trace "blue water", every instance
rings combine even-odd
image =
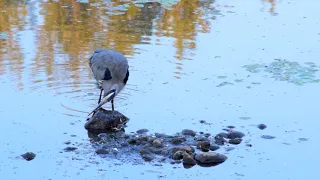
[[[320,149],[318,136],[320,115],[318,109],[320,83],[312,80],[320,79],[320,50],[320,13],[318,9],[320,2],[312,0],[302,1],[223,1],[193,1],[178,1],[171,6],[160,8],[158,4],[148,10],[135,11],[132,4],[121,13],[105,13],[107,4],[82,1],[78,2],[60,1],[47,2],[27,1],[26,3],[10,4],[0,1],[1,24],[0,31],[7,38],[0,38],[0,86],[2,94],[0,102],[1,122],[0,174],[3,179],[17,180],[26,179],[179,179],[286,179],[290,180],[313,179],[317,178],[317,163],[320,159],[317,155]],[[88,113],[96,106],[99,93],[87,62],[94,49],[100,47],[115,48],[123,52],[128,58],[131,71],[127,87],[115,101],[115,108],[130,118],[126,132],[133,132],[142,128],[148,128],[150,133],[160,133],[173,134],[184,129],[214,133],[220,133],[225,126],[234,125],[236,129],[245,133],[244,142],[251,143],[252,147],[241,144],[231,151],[221,148],[217,152],[228,155],[227,161],[215,167],[205,168],[196,165],[190,169],[183,168],[182,164],[155,166],[151,163],[136,165],[132,163],[122,163],[115,159],[105,159],[96,155],[84,127]],[[284,74],[285,70],[281,65],[278,76],[287,77],[281,81],[273,77],[274,73],[264,71],[266,67],[255,73],[249,71],[243,66],[256,64],[269,66],[278,60],[299,63],[293,69],[307,77]],[[25,161],[18,156],[29,151],[34,152],[37,157],[31,161]],[[63,152],[68,140],[78,149],[74,152]],[[306,83],[296,84],[289,80],[293,77]],[[262,123],[268,125],[265,130],[258,129],[256,125]],[[263,139],[262,135],[276,136],[274,139]],[[206,120],[210,125],[200,124],[199,120]],[[311,61],[314,67],[308,69]]]

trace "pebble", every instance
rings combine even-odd
[[[195,159],[189,154],[188,153],[184,153],[183,156],[183,162],[184,164],[193,165],[197,164]]]
[[[96,149],[96,154],[108,154],[109,152],[107,150],[103,149],[98,149],[97,151]]]
[[[194,153],[195,151],[195,149],[191,146],[184,146],[179,149],[183,151],[184,151],[190,154]]]
[[[149,130],[147,129],[140,129],[136,131],[136,133],[141,134],[147,133]]]
[[[145,161],[149,162],[153,160],[155,158],[150,154],[146,154],[142,155],[142,157]]]
[[[194,139],[197,141],[209,141],[207,137],[199,136],[201,137],[195,137]]]
[[[186,138],[184,137],[173,137],[175,138],[170,141],[170,142],[175,145],[181,144],[182,142],[186,141]]]
[[[228,134],[224,132],[220,132],[222,133],[218,133],[215,137],[215,139],[218,138],[223,137],[224,138],[228,138]]]
[[[232,129],[236,127],[231,125],[229,126],[227,126],[227,128]]]
[[[63,151],[68,152],[74,151],[78,148],[74,147],[67,147],[63,149],[65,150]]]
[[[197,141],[196,144],[197,148],[205,152],[209,151],[210,147],[210,142],[208,141]]]
[[[266,139],[274,139],[275,137],[276,136],[266,135],[262,135],[261,138]]]
[[[237,131],[233,131],[228,133],[228,138],[231,139],[241,138],[245,136],[245,134],[241,132]]]
[[[25,160],[29,161],[33,160],[36,156],[36,154],[32,152],[28,152],[26,153],[21,155]]]
[[[262,130],[268,127],[264,124],[260,124],[256,126],[258,127],[258,128]]]
[[[129,144],[137,144],[138,142],[137,138],[133,137],[131,138],[127,141]]]
[[[227,159],[227,155],[226,157],[225,155],[214,152],[202,152],[200,153],[195,155],[195,159],[200,163],[205,164],[217,163],[221,163],[225,161]]]
[[[172,157],[173,160],[179,160],[183,159],[183,156],[185,152],[178,150],[180,151],[175,152]]]
[[[231,144],[237,145],[241,143],[242,139],[240,138],[236,138],[234,139],[230,139],[229,142]]]
[[[220,149],[220,146],[219,146],[215,144],[211,144],[210,147],[211,152],[212,151],[216,151],[216,150]]]
[[[184,129],[182,132],[183,135],[187,135],[194,136],[197,134],[192,130],[188,129]]]
[[[160,139],[155,139],[152,143],[153,146],[157,148],[163,147],[162,146],[162,140]]]
[[[225,141],[226,142],[228,141],[223,137],[219,136],[215,136],[215,143],[218,145],[224,145]]]
[[[207,123],[205,122],[207,121],[203,120],[198,121],[202,124]]]
[[[147,149],[141,149],[140,151],[140,155],[149,154],[153,154]]]

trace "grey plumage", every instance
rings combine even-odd
[[[101,89],[100,97],[98,103],[100,103],[102,90],[104,93],[104,98],[113,91],[115,93],[111,100],[112,104],[112,109],[114,109],[113,104],[113,99],[123,88],[127,82],[129,77],[129,68],[127,60],[122,53],[114,50],[104,49],[97,49],[94,53],[89,60],[89,65],[93,73],[94,78],[97,80]],[[99,104],[100,108],[105,102],[101,105]]]

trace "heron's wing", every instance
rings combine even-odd
[[[89,63],[96,80],[108,80],[112,78],[112,79],[124,81],[128,79],[127,77],[128,65],[126,58],[119,52],[111,50],[101,50],[102,49],[95,51],[95,52],[90,59],[90,63]]]

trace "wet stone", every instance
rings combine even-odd
[[[220,132],[222,133],[218,133],[215,137],[216,138],[221,138],[219,137],[228,138],[228,134],[224,132]]]
[[[182,132],[183,135],[187,135],[194,136],[197,134],[192,130],[188,129],[184,129]]]
[[[163,151],[164,150],[158,147],[149,147],[148,150],[152,152],[154,154],[161,154]]]
[[[148,154],[153,154],[147,149],[141,149],[140,152],[141,155]]]
[[[63,151],[68,152],[74,151],[78,148],[74,147],[67,147],[63,149],[65,150]]]
[[[157,148],[163,147],[162,146],[162,140],[160,139],[155,139],[152,143],[153,146]]]
[[[96,149],[96,154],[108,154],[109,152],[107,150],[103,149],[98,149],[97,151]]]
[[[21,155],[25,160],[29,161],[33,160],[36,156],[36,154],[32,152],[28,152],[26,153]]]
[[[127,143],[128,142],[130,144],[138,144],[138,139],[135,137],[128,139]]]
[[[198,121],[202,124],[207,123],[205,122],[207,121],[203,120]]]
[[[185,164],[192,165],[196,165],[197,163],[195,159],[193,158],[194,157],[187,153],[184,153],[183,156],[183,163]]]
[[[185,152],[178,150],[180,151],[175,152],[172,157],[172,159],[176,160],[180,160],[183,159],[183,156]]]
[[[211,134],[210,133],[206,133],[203,135],[207,138],[211,136]]]
[[[275,137],[276,136],[266,135],[262,135],[261,138],[266,139],[274,139]]]
[[[216,151],[216,150],[220,149],[220,146],[219,146],[215,144],[211,144],[210,147],[211,152],[212,151]]]
[[[231,125],[230,126],[226,126],[228,127],[226,128],[233,129],[236,127]]]
[[[200,137],[193,138],[197,141],[209,141],[207,137],[200,136]]]
[[[228,138],[231,139],[241,138],[245,136],[245,134],[241,132],[237,131],[233,131],[228,133]]]
[[[170,142],[175,145],[181,144],[182,142],[186,141],[186,138],[184,137],[174,137]]]
[[[141,134],[147,133],[149,130],[147,129],[140,129],[136,131],[136,133]]]
[[[298,138],[299,141],[308,141],[308,138]]]
[[[143,154],[142,156],[143,160],[144,160],[148,162],[152,161],[154,158],[154,156],[150,154]]]
[[[147,136],[139,136],[138,139],[140,141],[146,141],[146,143],[149,139],[149,137]]]
[[[195,155],[195,159],[200,163],[205,164],[220,163],[224,162],[227,158],[225,155],[214,152],[203,152]]]
[[[231,151],[235,149],[234,147],[225,147],[225,149],[227,152]]]
[[[100,108],[88,121],[85,125],[85,129],[86,129],[89,131],[96,132],[113,131],[117,131],[121,129],[127,123],[129,119],[118,111],[111,111]]]
[[[202,151],[206,152],[210,150],[210,142],[208,141],[197,141],[196,145],[198,149],[200,149]]]
[[[170,138],[171,136],[161,133],[155,133],[155,136],[158,138]]]
[[[237,145],[241,143],[242,139],[240,138],[236,138],[234,139],[230,139],[229,142],[231,144]]]
[[[220,136],[216,135],[218,136],[215,136],[215,141],[214,142],[218,145],[223,145],[227,142],[228,142],[224,137]]]
[[[184,146],[179,149],[183,151],[184,151],[190,154],[194,153],[195,151],[195,149],[191,146]]]
[[[260,124],[256,126],[258,127],[258,128],[262,130],[268,127],[264,124]]]

